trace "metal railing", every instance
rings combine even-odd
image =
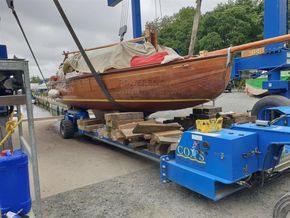
[[[18,126],[18,130],[19,136],[20,147],[29,157],[30,162],[32,166],[33,180],[35,196],[34,207],[34,211],[35,217],[40,218],[42,217],[41,204],[41,197],[39,175],[38,166],[37,151],[36,140],[33,115],[32,96],[30,84],[30,78],[29,73],[28,62],[24,60],[12,60],[0,59],[0,73],[4,73],[9,75],[9,73],[14,74],[21,74],[23,81],[22,80],[23,86],[22,95],[0,96],[0,105],[12,105],[17,107],[17,116],[19,120],[21,117],[21,110],[20,106],[24,104],[26,105],[29,137],[29,140],[26,140],[23,134],[23,128],[22,123]]]

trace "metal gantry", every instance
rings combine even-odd
[[[17,107],[17,115],[19,120],[21,117],[21,105],[26,105],[27,113],[27,118],[29,134],[29,141],[26,140],[23,134],[23,127],[21,122],[18,128],[19,132],[20,147],[28,156],[32,167],[34,190],[35,194],[34,211],[36,217],[42,217],[41,206],[41,199],[40,186],[38,166],[37,151],[35,130],[34,125],[33,111],[32,100],[32,96],[30,84],[30,78],[29,74],[28,61],[24,60],[8,59],[0,59],[0,73],[15,75],[19,75],[22,77],[22,81],[23,85],[22,94],[16,95],[4,96],[0,96],[0,105],[13,105]]]

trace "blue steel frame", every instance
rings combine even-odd
[[[8,57],[7,53],[7,49],[6,45],[1,45],[0,43],[0,59],[7,59]]]
[[[77,125],[77,120],[82,119],[89,119],[89,113],[85,110],[75,110],[71,109],[66,111],[65,111],[64,115],[64,119],[67,120],[71,121],[74,127],[75,132],[79,131],[78,130]]]
[[[267,89],[271,94],[281,95],[290,98],[290,90],[288,81],[281,81],[281,70],[290,69],[290,63],[289,59],[290,55],[289,50],[284,48],[284,43],[278,43],[271,45],[265,47],[265,54],[261,55],[244,58],[236,58],[233,64],[232,74],[231,77],[232,79],[240,77],[240,71],[247,70],[263,70],[267,71],[268,81],[263,83],[263,89]],[[288,32],[288,0],[264,0],[264,39],[269,38],[287,34]]]
[[[142,35],[142,30],[141,13],[141,9],[140,0],[131,0],[132,4],[132,14],[133,32],[133,37],[136,38],[141,37]],[[120,3],[123,0],[108,0],[108,6],[113,7]]]
[[[160,162],[160,179],[162,183],[174,182],[180,185],[216,201],[225,197],[246,187],[239,182],[250,177],[253,173],[260,172],[271,169],[278,165],[284,150],[284,155],[289,155],[290,135],[290,127],[273,125],[265,126],[259,126],[255,124],[248,123],[246,124],[233,125],[231,129],[219,131],[221,132],[203,134],[195,131],[188,131],[184,133],[177,147],[175,154],[162,156]],[[196,144],[202,145],[205,141],[208,145],[208,153],[204,152],[203,163],[194,162],[196,155],[191,148]],[[231,134],[237,134],[241,137],[233,142]],[[178,149],[179,145],[187,149],[187,152]],[[230,141],[220,140],[221,135],[223,139],[228,139]]]
[[[288,106],[281,106],[279,107],[267,108],[265,111],[265,120],[273,120],[272,123],[273,125],[282,126],[290,126],[290,107]],[[290,155],[290,145],[285,145],[284,155]]]

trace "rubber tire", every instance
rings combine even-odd
[[[272,107],[285,106],[290,106],[290,99],[287,98],[283,96],[275,95],[272,95],[264,97],[255,104],[251,112],[251,113],[253,116],[257,116],[259,112],[263,109],[268,107],[268,108]]]
[[[284,218],[289,217],[290,213],[290,193],[288,193],[281,198],[279,200],[275,206],[274,208],[273,215],[274,218]],[[288,217],[287,215],[288,213]]]
[[[66,139],[70,139],[74,137],[74,126],[72,122],[68,120],[62,119],[60,125],[60,132],[63,138]]]

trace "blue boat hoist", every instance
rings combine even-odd
[[[252,113],[258,117],[257,123],[235,124],[230,128],[211,133],[204,133],[194,130],[185,131],[176,149],[175,153],[161,157],[146,150],[134,150],[128,146],[101,136],[96,133],[88,133],[77,128],[77,119],[88,119],[88,111],[68,110],[62,123],[61,131],[64,136],[66,126],[72,131],[91,137],[95,140],[104,142],[160,162],[160,178],[162,183],[174,182],[215,201],[223,198],[239,190],[258,184],[263,185],[265,181],[276,178],[284,172],[289,172],[290,154],[290,82],[281,80],[281,70],[290,69],[290,53],[284,42],[265,47],[264,53],[253,56],[235,59],[233,63],[232,78],[239,78],[242,70],[254,70],[262,74],[267,74],[268,80],[263,85],[263,89],[268,89],[271,95],[261,99],[254,107]],[[265,0],[264,26],[264,37],[268,38],[288,34],[288,0]],[[141,31],[140,0],[132,0],[134,37],[140,37]],[[108,0],[108,6],[114,6],[122,0]]]

